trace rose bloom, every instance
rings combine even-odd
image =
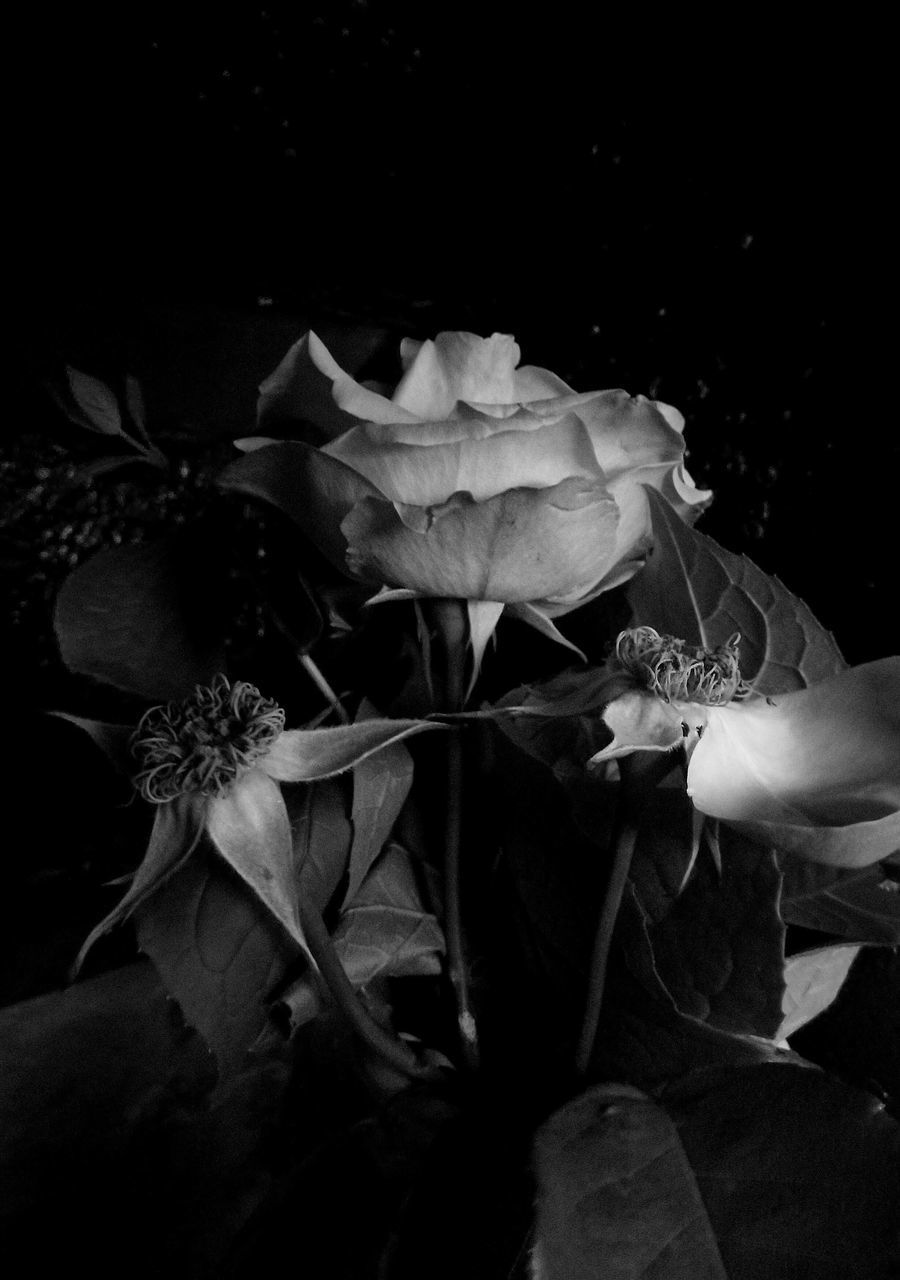
[[[298,341],[261,388],[260,423],[302,419],[317,429],[317,445],[256,439],[239,442],[250,454],[226,473],[226,485],[263,496],[288,512],[326,554],[351,575],[388,589],[393,596],[457,597],[468,601],[476,654],[505,608],[560,639],[550,619],[574,609],[629,579],[643,563],[652,530],[644,485],[658,489],[685,520],[692,521],[712,496],[696,487],[684,467],[683,418],[676,408],[619,390],[577,393],[549,370],[519,365],[520,349],[511,336],[444,332],[431,341],[402,341],[403,376],[389,398],[344,373],[312,331]]]

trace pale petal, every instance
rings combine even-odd
[[[227,794],[210,802],[207,826],[209,835],[220,854],[247,884],[314,964],[301,926],[298,899],[298,883],[294,867],[291,825],[280,789],[274,781],[259,769],[252,769],[239,778]]]
[[[467,605],[469,632],[469,643],[471,647],[473,665],[466,696],[470,695],[480,672],[483,656],[488,642],[494,634],[499,619],[505,607],[503,602],[480,600],[468,600]]]
[[[900,809],[878,819],[839,826],[757,822],[734,822],[730,824],[758,842],[806,860],[846,868],[861,868],[886,859],[900,849]]]
[[[495,334],[486,339],[466,332],[445,332],[437,335],[434,341],[423,342],[412,356],[394,393],[393,402],[417,417],[437,420],[449,417],[457,400],[507,404],[515,402],[514,371],[520,357],[520,349],[510,335]],[[412,346],[406,346],[405,356],[412,354]]]
[[[507,605],[507,615],[517,619],[530,626],[546,638],[558,644],[576,654],[581,661],[588,662],[587,658],[582,650],[559,631],[544,608],[538,605],[526,602],[519,602]]]
[[[548,399],[575,394],[572,388],[551,371],[535,366],[523,366],[515,371],[513,378],[515,400],[522,403]]]
[[[318,427],[326,437],[333,437],[347,430],[359,419],[370,421],[395,421],[408,415],[384,397],[362,386],[343,371],[314,332],[309,331],[293,345],[277,367],[261,384],[257,415],[260,425],[280,420],[306,420]]]
[[[816,686],[776,697],[772,705],[764,698],[710,709],[707,731],[692,755],[687,783],[696,806],[709,815],[730,820],[832,826],[872,821],[900,808],[900,656],[849,669]]]
[[[74,966],[75,973],[80,968],[89,950],[99,938],[124,921],[153,893],[171,878],[192,855],[203,833],[207,810],[207,801],[198,794],[179,795],[172,801],[155,806],[154,820],[147,849],[126,893],[114,909],[93,929],[81,948]]]
[[[680,463],[684,450],[684,442],[680,432],[673,427],[655,403],[642,396],[631,397],[622,389],[598,393],[577,410],[590,434],[599,464],[611,480],[625,468],[654,466],[664,462]]]
[[[408,526],[390,503],[368,498],[358,504],[341,525],[348,542],[348,564],[353,572],[370,580],[410,588],[430,596],[509,602],[541,599],[556,591],[586,590],[608,570],[618,516],[617,507],[600,483],[572,477],[549,489],[516,488],[480,503],[465,494],[456,494],[450,501],[428,513],[419,533]]]
[[[481,502],[505,491],[522,487],[548,488],[572,476],[600,478],[601,474],[590,441],[579,418],[572,413],[561,420],[534,431],[531,416],[526,430],[509,429],[511,420],[505,420],[505,430],[489,429],[486,438],[472,438],[472,432],[443,444],[423,447],[413,444],[373,443],[363,430],[355,430],[328,445],[324,451],[364,475],[391,501],[427,507],[442,503],[456,492],[465,491]],[[458,424],[450,424],[450,433],[460,435]]]
[[[594,766],[641,751],[668,752],[685,742],[682,714],[676,707],[642,690],[631,690],[618,697],[605,708],[602,719],[613,734],[612,742],[589,759],[589,765]]]

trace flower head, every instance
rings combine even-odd
[[[241,773],[261,761],[284,729],[285,713],[274,701],[264,698],[256,687],[240,680],[232,686],[224,675],[218,674],[209,687],[197,686],[193,695],[185,701],[153,707],[144,714],[131,738],[131,752],[140,764],[133,782],[144,798],[152,803],[165,803],[183,794],[223,797]]]
[[[633,678],[635,685],[612,700],[603,711],[603,719],[613,739],[590,759],[592,767],[640,751],[670,752],[684,747],[688,758],[687,789],[696,809],[710,817],[725,820],[782,849],[834,865],[859,866],[884,858],[900,847],[900,658],[889,658],[846,670],[818,685],[770,698],[754,697],[740,675],[737,637],[716,649],[694,648],[643,626],[619,634],[615,664]]]

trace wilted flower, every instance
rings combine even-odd
[[[900,849],[900,656],[848,669],[813,687],[768,698],[754,696],[739,675],[737,636],[719,649],[707,650],[643,627],[621,633],[617,643],[617,665],[634,679],[634,686],[609,702],[602,716],[614,739],[590,760],[593,766],[640,751],[669,752],[684,745],[688,756],[687,789],[696,809],[710,817],[721,819],[784,851],[838,866],[866,866]]]
[[[227,862],[243,878],[302,948],[306,948],[298,908],[291,823],[279,783],[309,781],[332,777],[392,743],[418,733],[444,727],[434,722],[374,718],[334,728],[286,731],[284,710],[243,680],[232,683],[220,673],[209,686],[197,686],[188,699],[154,707],[145,713],[129,740],[134,786],[157,809],[147,851],[124,898],[84,942],[77,965],[98,938],[127,917],[192,855],[204,831]],[[100,742],[121,742],[123,728],[75,720]]]

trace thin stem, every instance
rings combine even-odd
[[[307,653],[300,653],[299,660],[301,665],[330,704],[337,717],[345,724],[350,724],[350,717],[340,702],[337,696],[318,666]]]
[[[444,921],[447,949],[448,972],[456,1003],[457,1025],[463,1061],[468,1070],[474,1071],[478,1067],[479,1055],[476,1021],[470,1005],[468,975],[462,926],[460,875],[462,830],[463,756],[460,729],[455,729],[448,737],[444,869],[445,904]],[[447,712],[461,711],[465,702],[466,608],[462,600],[440,600],[433,603],[433,613],[444,642],[445,656],[445,702]]]
[[[380,1026],[366,1009],[347,976],[320,913],[307,902],[300,905],[301,923],[310,951],[317,963],[322,977],[334,1001],[360,1039],[381,1058],[404,1074],[414,1079],[432,1078],[434,1073],[427,1068],[420,1066],[411,1050],[398,1038]]]
[[[576,1059],[576,1069],[582,1077],[587,1073],[593,1053],[603,1000],[609,955],[615,923],[621,904],[637,839],[638,827],[630,804],[625,800],[624,810],[616,827],[613,862],[596,933],[590,968],[586,1005]]]

